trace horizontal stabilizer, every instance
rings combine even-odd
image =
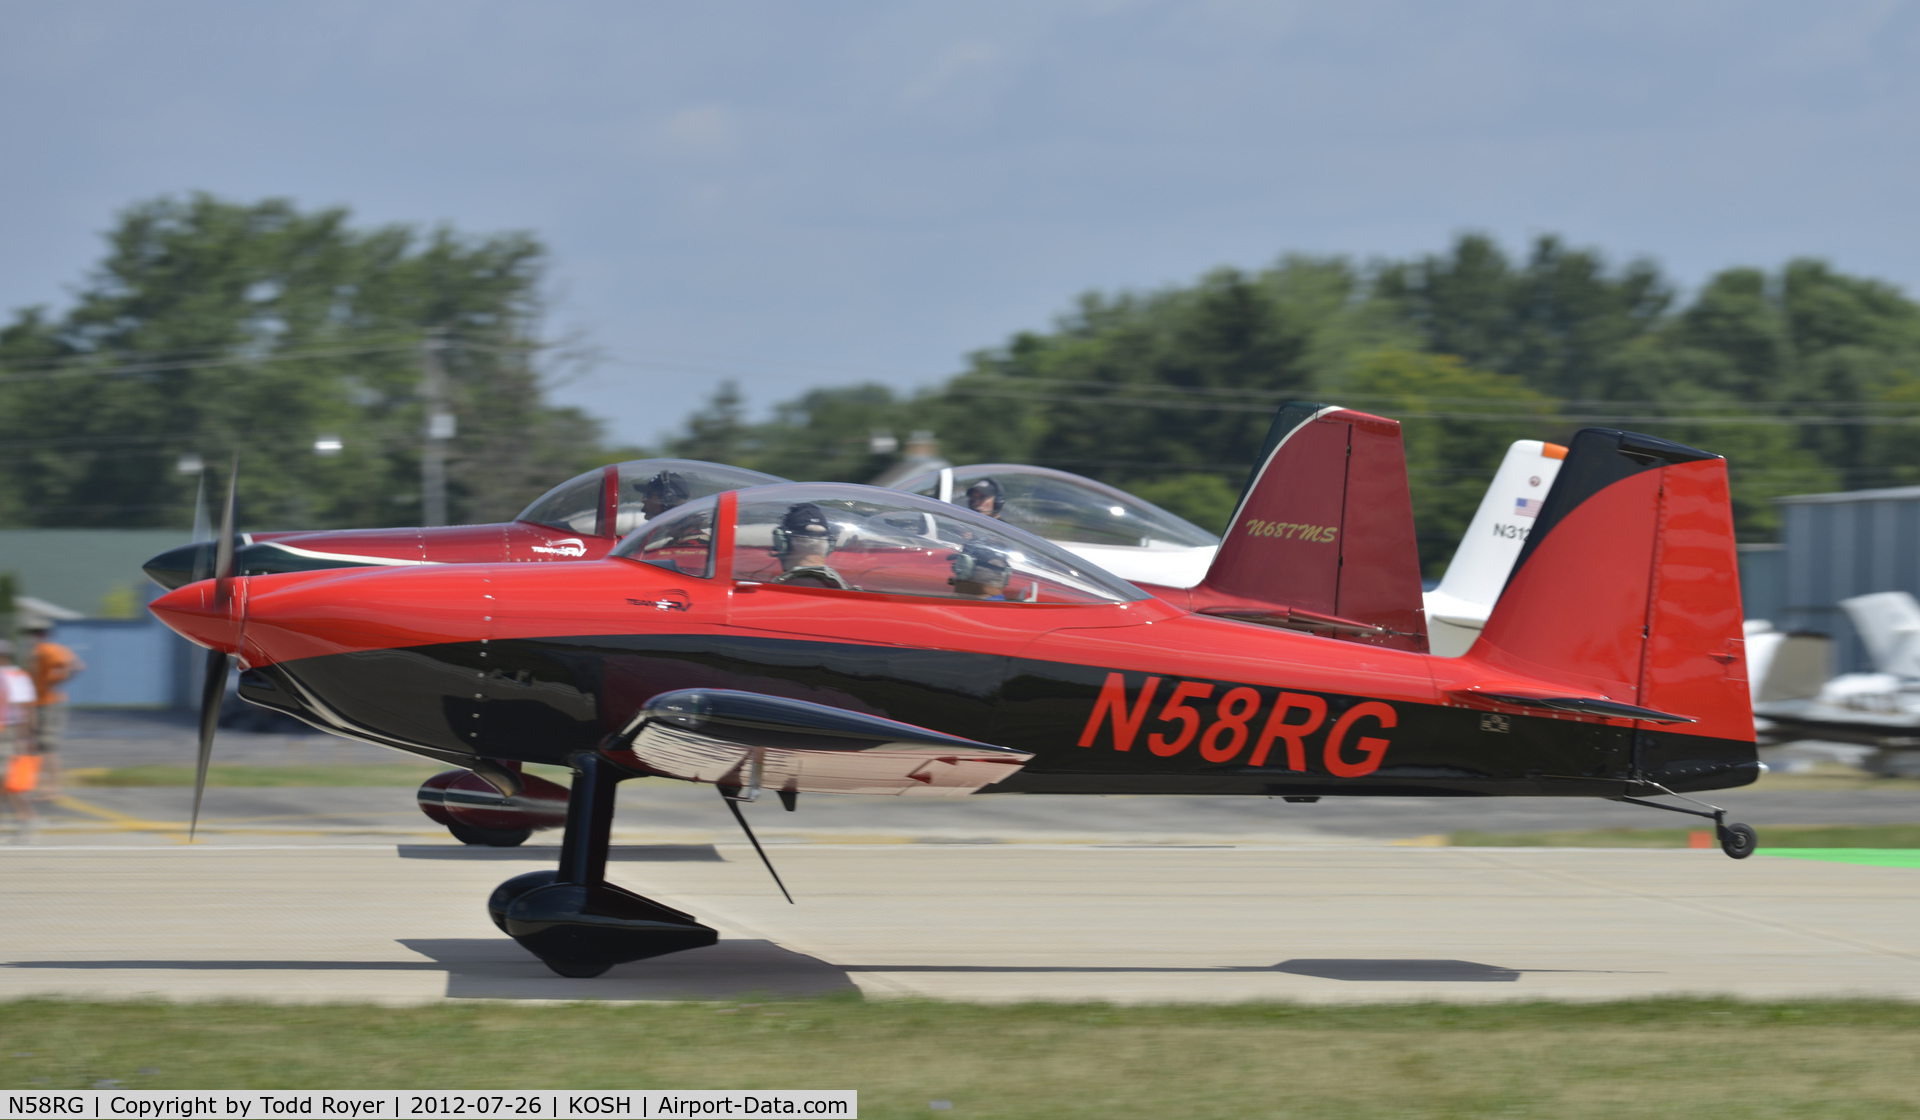
[[[1384,627],[1285,606],[1263,607],[1207,606],[1199,609],[1197,613],[1210,616],[1230,618],[1283,628],[1313,631],[1328,631],[1345,634],[1376,636],[1384,636],[1394,633]]]
[[[814,703],[735,690],[693,689],[656,695],[602,750],[616,762],[673,778],[739,787],[750,800],[759,791],[917,795],[965,795],[1009,777],[1033,756],[1029,753],[958,737],[896,721]]]
[[[1479,700],[1515,706],[1577,713],[1612,718],[1634,719],[1665,723],[1697,723],[1694,717],[1668,713],[1598,697],[1552,695],[1513,691],[1496,692],[1468,689],[1449,692],[1449,696],[1457,700]]]

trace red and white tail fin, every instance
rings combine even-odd
[[[1246,618],[1402,649],[1426,649],[1419,563],[1400,427],[1396,421],[1334,406],[1292,402],[1282,406],[1208,574],[1191,594],[1194,610]]]
[[[1469,689],[1489,696],[1502,691],[1552,707],[1631,718],[1667,715],[1650,723],[1688,735],[1752,741],[1754,735],[1746,672],[1734,529],[1725,458],[1658,438],[1603,428],[1579,431],[1482,635],[1457,665],[1488,680]]]

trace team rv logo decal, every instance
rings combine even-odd
[[[1307,772],[1310,755],[1317,755],[1327,774],[1354,779],[1377,771],[1390,744],[1389,739],[1364,732],[1396,728],[1399,716],[1392,704],[1365,700],[1346,708],[1328,727],[1329,700],[1316,694],[1180,680],[1169,691],[1154,721],[1165,730],[1152,730],[1143,738],[1146,749],[1158,757],[1171,758],[1194,746],[1203,761],[1220,764],[1242,760],[1251,767],[1266,767],[1276,745],[1283,744],[1286,770]],[[1079,738],[1078,747],[1093,747],[1102,740],[1120,753],[1132,751],[1163,683],[1159,676],[1147,676],[1130,705],[1125,675],[1110,671]],[[1211,709],[1211,721],[1196,701]]]
[[[625,602],[635,606],[650,607],[662,611],[688,611],[691,606],[691,599],[686,591],[679,589],[670,589],[661,593],[659,597],[651,599],[629,598]]]
[[[567,538],[557,541],[548,540],[544,545],[531,546],[532,552],[562,556],[575,557],[584,556],[586,551],[584,541],[578,538]]]
[[[1337,526],[1318,526],[1305,524],[1267,521],[1250,517],[1245,523],[1246,534],[1251,537],[1290,539],[1321,543],[1333,543],[1337,533]]]

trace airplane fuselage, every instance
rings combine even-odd
[[[419,569],[364,569],[254,577],[246,582],[242,695],[336,731],[453,762],[480,757],[558,764],[597,748],[653,696],[685,688],[736,689],[871,714],[1033,754],[1031,762],[981,792],[1614,796],[1638,773],[1679,791],[1743,785],[1757,774],[1752,742],[1570,713],[1548,714],[1446,695],[1488,677],[1479,664],[1187,613],[1156,599],[1096,604],[972,602],[694,577],[616,557],[564,565],[467,565]]]

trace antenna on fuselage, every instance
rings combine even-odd
[[[724,801],[744,832],[783,895],[791,905],[794,901],[739,808],[739,802],[746,799],[741,796],[741,786],[719,785],[717,787]]]

